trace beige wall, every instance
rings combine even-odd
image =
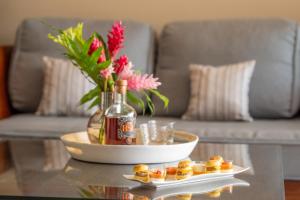
[[[300,0],[0,0],[0,44],[12,44],[16,28],[22,19],[30,17],[48,16],[71,17],[106,19],[131,19],[149,23],[159,31],[165,23],[176,20],[203,19],[237,18],[268,17],[284,17],[300,21]]]

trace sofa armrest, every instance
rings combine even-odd
[[[7,87],[8,73],[8,69],[9,63],[8,63],[10,55],[11,50],[12,48],[8,46],[0,46],[0,120],[5,118],[9,116],[10,114],[10,107],[8,97]]]

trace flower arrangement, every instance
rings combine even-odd
[[[145,105],[143,98],[146,100],[150,112],[154,113],[155,107],[149,95],[149,94],[153,94],[163,101],[165,109],[167,107],[169,102],[168,98],[161,94],[157,89],[161,84],[152,74],[142,74],[134,70],[132,64],[126,55],[116,56],[124,46],[124,27],[121,22],[115,22],[107,35],[107,44],[100,34],[94,32],[86,41],[83,37],[83,23],[79,23],[76,27],[71,27],[65,30],[53,28],[59,33],[56,35],[49,34],[48,37],[55,42],[63,46],[66,50],[65,55],[72,61],[74,65],[78,67],[89,81],[95,84],[95,87],[82,97],[80,101],[81,104],[91,102],[89,108],[91,108],[99,104],[101,100],[99,94],[101,92],[106,92],[113,91],[115,83],[118,79],[127,80],[128,84],[127,98],[130,102],[139,106],[145,111]]]

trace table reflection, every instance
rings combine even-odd
[[[17,140],[10,142],[10,150],[14,168],[20,193],[30,196],[39,196],[42,194],[46,194],[50,196],[60,196],[94,198],[117,199],[188,199],[219,198],[224,194],[228,195],[234,193],[234,189],[241,186],[250,186],[247,182],[234,178],[213,182],[209,182],[185,185],[178,187],[154,189],[140,187],[139,183],[133,182],[123,178],[122,174],[131,174],[133,165],[120,165],[100,164],[84,162],[71,159],[60,140],[27,141]],[[217,154],[221,155],[226,159],[233,160],[235,164],[243,166],[252,166],[251,157],[249,153],[248,145],[234,144],[199,144],[191,155],[191,159],[198,161],[207,159],[211,156]],[[171,163],[164,164],[150,165],[150,167],[158,167],[162,165],[173,164]]]
[[[246,187],[250,185],[247,182],[239,179],[233,178],[200,183],[189,184],[187,185],[182,185],[174,187],[158,188],[151,188],[137,187],[132,189],[115,187],[109,186],[93,185],[89,185],[83,188],[83,187],[79,188],[82,197],[87,198],[116,198],[130,200],[137,200],[144,199],[142,200],[151,199],[171,199],[188,200],[193,198],[196,199],[202,199],[203,197],[216,198],[220,198],[223,193],[231,194],[234,192],[234,188],[241,187]]]
[[[71,159],[70,159],[64,169],[64,174],[74,185],[78,190],[81,196],[87,198],[110,198],[133,199],[144,199],[171,198],[188,199],[194,195],[204,194],[210,197],[220,197],[223,192],[232,193],[233,187],[244,186],[249,186],[249,182],[234,178],[228,178],[215,181],[201,182],[200,183],[186,184],[171,187],[153,188],[145,188],[138,183],[127,180],[121,175],[125,174],[132,173],[132,165],[114,165],[85,163]]]

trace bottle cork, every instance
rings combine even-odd
[[[127,88],[127,80],[117,80],[116,83],[117,89],[117,93],[124,94],[126,94]]]

